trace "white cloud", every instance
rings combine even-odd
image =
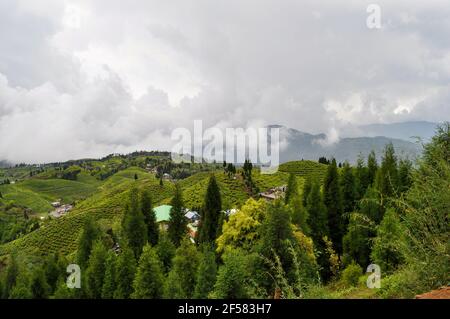
[[[306,131],[327,133],[329,143],[338,139],[341,128],[349,124],[425,119],[433,121],[450,119],[450,8],[445,1],[380,1],[383,29],[370,31],[366,26],[366,8],[370,1],[240,1],[131,1],[125,5],[122,1],[70,1],[20,1],[4,0],[0,4],[0,157],[14,161],[51,161],[144,149],[166,148],[171,129],[182,126],[190,128],[194,119],[202,119],[205,126],[250,126],[254,123],[281,124]]]

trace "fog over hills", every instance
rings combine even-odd
[[[381,136],[375,136],[349,137],[341,138],[335,142],[329,143],[325,134],[311,134],[288,128],[280,127],[280,135],[284,140],[285,147],[280,150],[280,161],[283,162],[294,160],[305,159],[316,160],[322,156],[329,158],[334,157],[339,162],[349,161],[351,163],[355,163],[360,154],[366,158],[373,149],[379,160],[386,144],[391,143],[393,144],[397,154],[401,158],[408,158],[412,160],[416,158],[421,152],[421,144],[396,138]]]

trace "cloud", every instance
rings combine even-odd
[[[171,130],[177,127],[191,128],[195,119],[204,120],[204,127],[227,126],[247,127],[253,125],[281,124],[311,133],[326,132],[328,144],[338,140],[341,130],[350,125],[424,119],[431,121],[450,119],[450,8],[445,1],[378,1],[381,8],[382,29],[372,31],[366,27],[366,8],[370,1],[267,1],[163,1],[130,1],[126,6],[119,0],[103,1],[20,1],[4,0],[0,5],[0,159],[31,162],[53,161],[145,149],[168,149]]]

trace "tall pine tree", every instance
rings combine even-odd
[[[146,225],[147,229],[147,238],[149,243],[154,246],[158,243],[159,229],[156,220],[156,216],[152,206],[152,201],[150,193],[147,189],[141,193],[141,211],[144,217],[144,221]]]
[[[175,184],[175,191],[174,196],[171,201],[171,205],[172,207],[170,213],[170,218],[168,224],[168,235],[171,241],[178,247],[182,239],[186,236],[187,232],[187,221],[184,215],[183,203],[182,192],[181,188],[179,184]]]
[[[373,185],[373,184],[375,181],[376,176],[378,169],[378,165],[375,152],[372,150],[369,155],[368,157],[367,168],[367,186]]]
[[[144,216],[140,210],[138,190],[135,186],[130,190],[128,203],[126,204],[125,211],[122,224],[123,229],[123,233],[126,241],[126,245],[132,250],[134,254],[136,259],[140,256],[143,247],[147,241],[147,229],[146,225],[144,221]]]
[[[328,216],[328,221],[329,237],[333,243],[335,250],[340,254],[342,251],[343,223],[344,225],[342,207],[342,196],[339,181],[339,177],[335,159],[333,158],[327,169],[327,173],[324,182],[323,193],[324,203],[327,208]]]
[[[396,195],[398,188],[398,171],[397,160],[394,149],[392,143],[388,143],[385,148],[383,156],[381,166],[376,176],[376,185],[378,190],[384,199]]]
[[[136,271],[136,262],[134,254],[132,250],[126,247],[124,247],[118,258],[117,262],[116,273],[116,289],[114,293],[114,299],[128,299],[133,291],[133,283]]]
[[[143,252],[139,261],[139,264],[134,282],[134,292],[131,297],[138,299],[155,299],[162,298],[163,294],[163,285],[164,279],[162,267],[163,267],[154,248],[149,245],[145,245]]]
[[[214,243],[217,237],[219,230],[220,225],[222,204],[220,190],[214,175],[211,175],[208,185],[202,210],[201,211],[201,217],[198,238],[198,243]]]

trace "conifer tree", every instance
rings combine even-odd
[[[381,167],[377,173],[376,178],[376,184],[377,188],[380,193],[384,198],[393,196],[397,193],[398,189],[398,173],[397,160],[392,142],[386,145],[382,159]]]
[[[0,293],[2,293],[2,299],[6,299],[9,297],[13,287],[16,285],[17,279],[19,275],[19,267],[15,254],[11,254],[9,258],[5,272],[5,277],[3,286],[3,290]]]
[[[309,216],[307,209],[303,206],[302,199],[299,195],[296,195],[295,197],[291,199],[290,203],[291,213],[291,221],[292,223],[300,228],[303,234],[308,235],[309,235],[311,230],[310,229],[308,222]]]
[[[140,209],[137,187],[134,187],[130,190],[129,199],[126,205],[122,223],[123,233],[127,246],[134,252],[135,258],[139,258],[143,247],[147,241],[147,228],[144,220],[144,216]]]
[[[157,254],[163,265],[163,269],[165,273],[169,272],[170,269],[172,265],[172,260],[175,254],[176,250],[176,248],[172,241],[168,238],[167,232],[161,232],[160,236],[156,250]]]
[[[298,194],[298,186],[296,177],[292,172],[289,176],[288,182],[285,194],[285,204],[289,204],[290,201],[293,196],[297,196]]]
[[[114,293],[116,289],[116,276],[117,268],[116,270],[117,258],[113,251],[108,251],[105,264],[105,273],[104,277],[102,290],[101,295],[102,299],[114,299]]]
[[[58,263],[58,254],[51,254],[45,258],[44,265],[44,269],[47,283],[48,283],[50,289],[49,292],[51,294],[55,291],[59,277],[63,275],[63,274],[60,270]]]
[[[49,295],[50,288],[46,280],[45,273],[43,269],[41,268],[35,268],[37,269],[33,269],[31,276],[30,283],[30,288],[32,295],[34,299],[47,299]]]
[[[125,246],[117,259],[116,276],[116,289],[114,293],[114,299],[128,299],[133,291],[133,283],[135,275],[136,269],[136,262],[133,251]]]
[[[172,263],[172,268],[169,274],[171,278],[179,283],[181,291],[179,292],[182,296],[175,296],[177,297],[188,298],[192,298],[193,296],[196,283],[196,280],[199,261],[199,254],[196,248],[188,239],[184,239],[181,243],[180,247],[177,248],[175,256]],[[165,296],[169,297],[174,298],[174,296]],[[172,288],[168,286],[169,290]]]
[[[340,254],[342,250],[342,246],[343,226],[344,225],[342,207],[342,196],[339,181],[339,177],[336,164],[336,160],[332,159],[332,163],[328,166],[323,189],[323,195],[324,203],[327,209],[328,217],[328,221],[329,237],[333,243],[335,250]]]
[[[181,188],[179,184],[175,184],[175,191],[174,196],[171,201],[171,205],[172,207],[170,213],[170,217],[168,225],[168,234],[171,241],[178,247],[182,239],[186,236],[187,232],[187,221],[184,215],[183,205],[183,201]]]
[[[249,272],[246,261],[246,257],[241,251],[233,250],[224,255],[224,264],[219,268],[216,282],[214,288],[213,297],[221,299],[240,299],[251,298],[246,284],[249,276]]]
[[[406,192],[410,187],[412,184],[412,177],[411,173],[412,169],[412,165],[411,161],[404,159],[403,159],[399,161],[398,175],[399,189],[399,191],[402,193]]]
[[[311,177],[306,177],[304,182],[302,194],[302,202],[304,207],[308,206],[307,205],[307,199],[311,190],[312,182],[310,178]]]
[[[328,223],[327,210],[324,204],[320,191],[320,187],[318,182],[312,183],[308,198],[307,199],[307,204],[306,208],[309,216],[309,224],[311,231],[311,236],[315,244],[317,244],[321,241],[323,237],[329,235],[328,227]]]
[[[404,229],[396,212],[392,209],[388,209],[385,214],[381,223],[377,228],[377,235],[374,240],[372,253],[371,256],[374,262],[379,265],[387,273],[391,272],[397,268],[399,264],[401,264],[404,258],[401,252],[401,248],[405,233]]]
[[[86,271],[84,276],[85,280],[84,286],[86,287],[86,293],[89,298],[94,299],[99,299],[101,298],[105,275],[106,269],[105,264],[106,266],[107,251],[102,242],[100,241],[96,241],[93,246],[93,247],[88,263],[88,267]]]
[[[202,253],[200,257],[200,261],[197,272],[196,277],[196,285],[194,291],[194,298],[201,299],[206,299],[211,291],[213,290],[216,279],[217,272],[216,257],[214,252],[212,248],[205,246]]]
[[[88,219],[85,224],[83,229],[78,243],[77,256],[77,264],[83,269],[87,269],[87,264],[93,245],[93,243],[97,240],[100,235],[100,231],[98,227],[92,219]]]
[[[147,235],[148,241],[153,247],[158,243],[159,229],[156,220],[156,216],[152,206],[152,201],[150,193],[147,189],[141,193],[141,211],[144,217],[144,221],[146,225],[147,229]]]
[[[134,293],[132,294],[132,298],[139,299],[155,299],[162,298],[163,294],[163,285],[164,279],[162,267],[163,267],[154,248],[147,244],[144,248],[139,263],[134,281]]]
[[[375,153],[372,149],[368,157],[367,170],[367,186],[373,185],[373,184],[375,181],[376,176],[378,169],[378,165]]]
[[[214,243],[217,237],[219,230],[220,225],[219,225],[222,206],[221,196],[218,184],[214,175],[211,175],[208,185],[202,210],[201,211],[201,217],[199,231],[197,240],[199,244],[204,243]]]
[[[368,169],[365,165],[364,160],[361,154],[358,157],[357,164],[355,170],[354,178],[355,182],[355,200],[357,201],[361,199],[365,193],[367,188],[369,185],[368,173]]]
[[[345,162],[343,167],[340,181],[340,185],[342,193],[342,208],[344,213],[349,213],[353,211],[355,207],[356,193],[355,179],[354,178],[353,171],[348,162]],[[344,223],[344,230],[347,223]]]

